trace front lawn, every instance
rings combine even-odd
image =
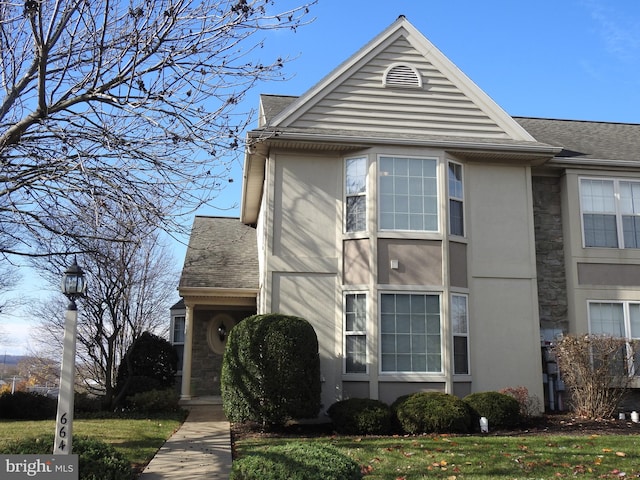
[[[73,435],[86,436],[98,439],[110,444],[126,456],[134,469],[138,470],[146,465],[165,441],[180,426],[185,416],[183,411],[146,418],[75,419],[73,425]],[[10,441],[53,434],[55,429],[55,424],[54,420],[36,421],[0,420],[0,453],[3,446]]]
[[[474,479],[508,479],[603,478],[640,478],[640,435],[580,435],[464,436],[426,435],[403,437],[321,437],[301,439],[283,438],[250,438],[239,440],[235,445],[238,456],[257,454],[278,443],[301,441],[330,443],[360,464],[366,480],[424,480],[436,478],[451,480]]]

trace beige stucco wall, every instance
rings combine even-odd
[[[442,242],[410,239],[378,239],[378,283],[389,285],[413,285],[438,286],[442,285]],[[398,268],[391,268],[389,264],[393,260],[398,262]]]
[[[539,327],[530,170],[526,167],[513,167],[506,165],[467,165],[467,223],[469,227],[468,264],[470,280],[470,322],[471,368],[474,391],[494,390],[508,386],[525,386],[541,400],[543,399]]]

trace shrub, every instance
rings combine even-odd
[[[57,399],[51,398],[46,396],[28,392],[17,391],[14,393],[6,392],[0,395],[0,418],[9,419],[36,420],[52,419],[56,417]]]
[[[392,404],[392,408],[403,431],[411,434],[436,432],[443,433],[469,433],[471,422],[471,413],[467,404],[455,396],[439,392],[421,392],[402,397]]]
[[[472,425],[479,429],[479,421],[480,417],[486,417],[490,428],[508,428],[516,426],[521,423],[520,410],[520,405],[516,399],[511,396],[497,392],[481,392],[468,395],[462,400],[471,407],[472,417]]]
[[[249,317],[236,325],[230,332],[223,360],[221,379],[222,395],[225,414],[229,420],[236,422],[255,421],[266,427],[285,424],[286,420],[317,417],[320,409],[320,364],[317,338],[313,328],[305,319],[279,314],[266,314]]]
[[[96,439],[80,436],[74,436],[72,449],[74,454],[78,454],[79,460],[79,478],[83,480],[130,480],[132,475],[131,466],[124,456],[109,444]],[[0,450],[1,454],[50,454],[53,447],[54,435],[45,435],[38,438],[32,438],[10,442]]]
[[[153,390],[139,393],[127,398],[127,403],[132,411],[138,412],[149,413],[167,412],[176,411],[179,407],[179,393],[173,388],[159,390]]]
[[[230,480],[279,480],[283,479],[292,480],[357,480],[362,478],[361,469],[357,463],[341,453],[334,447],[306,442],[307,443],[290,443],[268,447],[255,454],[238,458],[233,462]]]
[[[141,336],[134,341],[125,354],[118,368],[116,383],[116,389],[118,400],[143,392],[168,388],[174,386],[177,369],[178,356],[172,345],[167,340],[145,331]]]
[[[627,355],[627,344],[630,343],[632,351],[637,351],[640,342],[633,340],[602,335],[584,335],[579,337],[565,336],[554,346],[554,352],[557,358],[559,370],[570,394],[569,402],[575,414],[592,419],[609,418],[616,412],[623,398],[628,391],[635,377],[628,374],[634,358]]]
[[[509,387],[499,390],[499,393],[502,393],[511,396],[517,400],[520,406],[520,414],[523,419],[529,419],[533,417],[539,416],[542,410],[541,403],[538,397],[534,395],[529,395],[529,392],[527,388],[523,386],[518,386],[516,387]]]
[[[333,423],[335,430],[340,433],[354,435],[383,435],[390,432],[392,424],[392,417],[390,407],[382,402],[377,400],[362,398],[353,398],[340,401],[335,403],[329,408],[327,412]]]

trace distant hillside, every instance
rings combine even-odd
[[[27,357],[19,355],[0,355],[0,364],[11,365],[16,365],[22,360]]]

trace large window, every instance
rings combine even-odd
[[[590,333],[597,335],[607,335],[618,338],[624,338],[636,340],[640,340],[640,302],[599,302],[593,301],[589,303],[589,313]],[[627,345],[627,358],[633,358],[634,360],[630,366],[630,374],[640,375],[640,371],[636,368],[640,365],[640,351],[634,352],[631,347],[631,343]]]
[[[366,196],[367,174],[367,158],[355,158],[353,159],[347,159],[345,163],[345,230],[349,232],[366,231]]]
[[[379,160],[378,170],[379,174],[379,221],[381,230],[420,231],[435,232],[439,230],[438,219],[437,159],[426,159],[382,156]]]
[[[449,162],[448,167],[449,222],[450,234],[453,235],[464,236],[464,196],[462,170],[462,165],[453,162]]]
[[[452,295],[451,316],[452,321],[453,341],[454,369],[454,374],[469,374],[469,356],[468,349],[469,345],[468,338],[468,326],[467,295]]]
[[[631,248],[640,248],[640,182],[617,179],[607,179],[581,178],[580,183],[580,193],[583,225],[584,245],[588,247]]]
[[[367,373],[366,339],[366,320],[367,316],[366,293],[359,294],[346,294],[345,299],[345,337],[344,341],[345,373]]]
[[[178,368],[181,372],[182,368],[184,351],[185,333],[185,316],[173,316],[173,323],[171,335],[171,341],[178,355]]]
[[[381,371],[386,373],[393,372],[427,372],[438,373],[442,372],[441,347],[440,294],[382,294],[380,306],[381,316],[380,320],[381,340]]]

